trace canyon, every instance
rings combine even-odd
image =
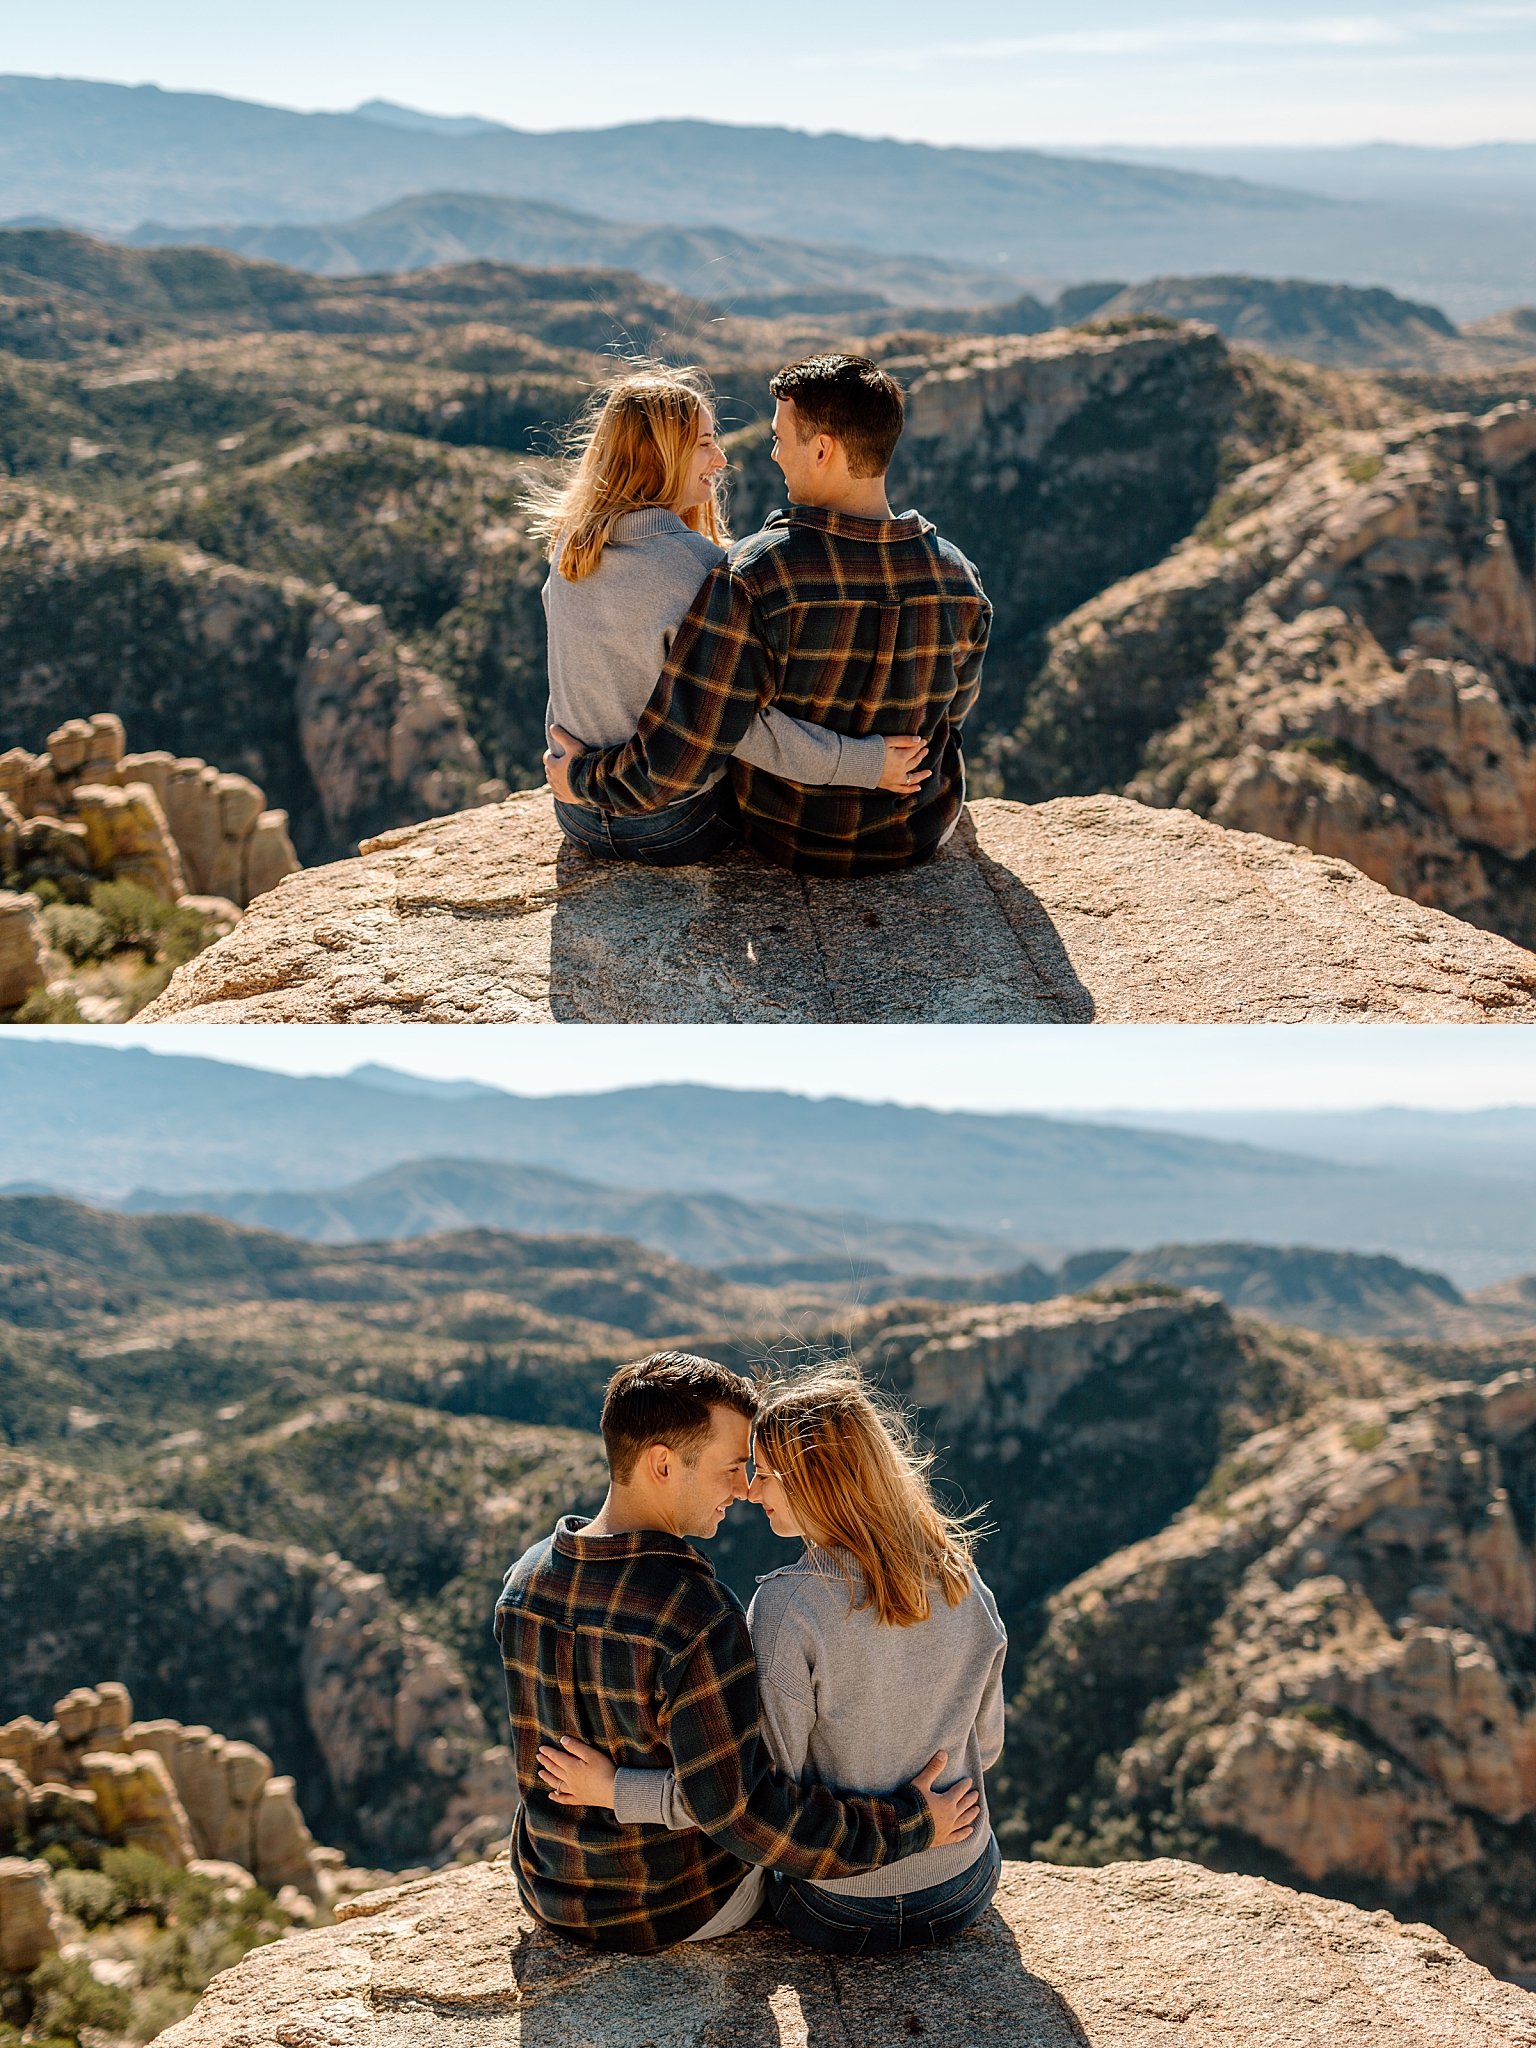
[[[466,264],[393,277],[317,278],[209,250],[116,248],[57,232],[1,234],[0,620],[16,665],[4,739],[35,754],[65,721],[115,713],[143,744],[248,777],[290,816],[293,845],[307,862],[351,854],[361,839],[486,804],[538,782],[543,710],[541,564],[520,499],[615,345],[701,356],[721,389],[738,527],[751,527],[779,502],[761,394],[778,361],[840,339],[834,314],[725,312],[702,329],[685,297],[621,274]],[[1157,307],[1198,314],[1201,293],[1114,294],[1076,326],[1002,335],[893,329],[859,340],[908,387],[910,420],[891,483],[975,558],[997,608],[983,700],[968,736],[973,794],[1029,803],[1117,794],[1342,859],[1391,891],[1531,947],[1536,833],[1536,605],[1531,528],[1536,452],[1529,350],[1517,321],[1478,362],[1429,349],[1401,369],[1321,367],[1284,357],[1284,321],[1261,351]],[[1151,821],[1124,858],[1155,873]]]

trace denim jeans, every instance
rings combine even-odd
[[[609,813],[590,806],[555,802],[556,817],[567,839],[599,858],[661,866],[678,866],[692,863],[737,846],[740,837],[734,821],[735,799],[726,780],[658,811],[635,815]]]
[[[773,1874],[771,1900],[776,1919],[790,1934],[821,1951],[847,1956],[877,1955],[905,1948],[937,1945],[955,1937],[977,1921],[992,1899],[1000,1874],[1001,1856],[994,1836],[977,1860],[957,1877],[919,1891],[892,1897],[861,1896],[827,1890],[807,1881]]]

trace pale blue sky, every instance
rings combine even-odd
[[[952,142],[1056,146],[1145,143],[1536,140],[1536,5],[1527,0],[1444,0],[1438,5],[1391,4],[1391,0],[1165,0],[1083,0],[1069,11],[1034,0],[966,0],[941,10],[922,0],[795,10],[587,0],[579,7],[520,0],[307,0],[137,0],[61,0],[0,6],[0,71],[80,76],[224,93],[308,109],[345,108],[376,95],[447,113],[473,112],[534,129],[681,115]]]
[[[858,1027],[645,1026],[565,1028],[392,1026],[10,1028],[5,1034],[70,1039],[85,1045],[125,1044],[301,1074],[338,1074],[370,1061],[440,1078],[473,1078],[526,1095],[574,1092],[680,1080],[956,1109],[1043,1112],[1252,1108],[1471,1108],[1536,1103],[1536,1031],[1528,1027],[1100,1027],[1089,1029],[966,1026]]]

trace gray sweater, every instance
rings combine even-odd
[[[631,738],[669,655],[674,636],[710,570],[726,559],[724,551],[662,506],[621,515],[595,570],[575,584],[558,573],[558,550],[542,593],[548,629],[549,704],[546,727],[557,723],[595,750],[616,746]],[[812,785],[841,784],[873,790],[884,770],[885,745],[882,736],[851,737],[802,721],[769,704],[755,719],[736,752],[747,762],[785,780]]]
[[[873,1896],[908,1894],[956,1877],[978,1858],[991,1832],[982,1774],[1000,1756],[1003,1738],[1003,1665],[1007,1639],[992,1594],[973,1569],[971,1594],[953,1609],[936,1597],[928,1620],[901,1628],[879,1622],[872,1609],[853,1609],[847,1582],[830,1556],[809,1546],[797,1561],[762,1579],[747,1614],[757,1654],[764,1728],[769,1747],[780,1767],[804,1781],[880,1795],[907,1785],[938,1749],[949,1751],[941,1787],[968,1775],[982,1793],[981,1815],[970,1839],[950,1847],[932,1848],[855,1877],[825,1881],[827,1891]],[[615,1776],[615,1812],[620,1821],[682,1829],[695,1825],[669,1771],[620,1769]]]

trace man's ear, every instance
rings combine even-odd
[[[663,1444],[655,1444],[648,1447],[643,1454],[642,1460],[648,1477],[653,1483],[665,1484],[675,1471],[677,1460],[671,1448]]]
[[[838,446],[836,439],[828,434],[823,433],[816,436],[815,461],[818,470],[824,470],[831,466],[835,458]]]

